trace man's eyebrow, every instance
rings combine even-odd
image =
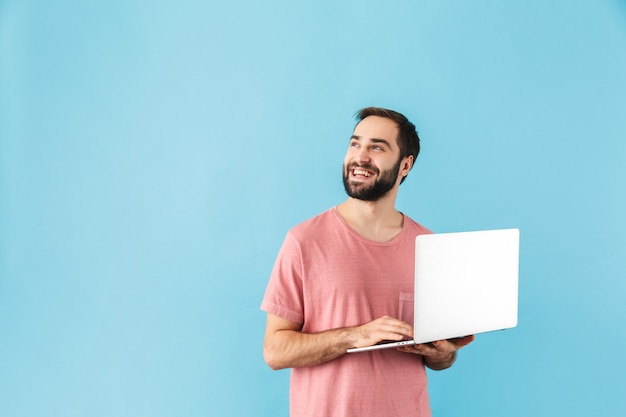
[[[370,140],[375,143],[381,143],[385,145],[391,149],[392,147],[389,141],[385,140],[386,139],[375,138],[371,138]],[[351,138],[351,140],[360,140],[361,138],[361,137],[356,135],[352,135]]]
[[[389,148],[391,149],[392,147],[390,142],[384,139],[372,138],[371,141],[375,143],[381,143],[385,145]]]

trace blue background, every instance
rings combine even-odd
[[[432,405],[435,416],[616,416],[625,410],[626,226],[626,116],[626,4],[622,1],[370,1],[236,1],[58,0],[53,2],[2,0],[0,12],[0,416],[287,416],[289,371],[272,372],[262,361],[262,344],[265,316],[259,306],[274,259],[288,228],[344,200],[339,171],[357,110],[371,104],[401,111],[417,124],[423,143],[422,153],[399,194],[398,208],[436,232],[519,226],[522,235],[519,326],[515,330],[479,336],[450,371],[429,374]]]

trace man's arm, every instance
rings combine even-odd
[[[470,343],[474,340],[474,335],[447,340],[436,341],[431,343],[403,347],[397,348],[402,351],[422,355],[424,359],[424,364],[431,369],[436,370],[443,370],[449,368],[455,362],[458,349]]]
[[[405,336],[412,336],[412,328],[406,323],[390,317],[385,316],[362,325],[358,326],[334,329],[318,333],[301,333],[301,324],[290,321],[268,312],[264,346],[264,357],[267,364],[274,370],[286,368],[302,367],[318,365],[334,359],[346,353],[347,348],[369,346],[384,340],[402,340]]]

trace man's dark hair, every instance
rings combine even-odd
[[[356,115],[357,124],[368,116],[376,116],[386,118],[395,122],[399,128],[398,139],[398,143],[400,151],[400,160],[405,157],[412,155],[414,165],[420,150],[420,140],[414,124],[409,121],[404,115],[395,111],[377,107],[367,107],[358,111]],[[402,182],[406,179],[406,175],[401,181]]]

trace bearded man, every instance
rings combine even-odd
[[[413,324],[402,320],[402,312],[413,307],[415,237],[430,231],[395,208],[399,187],[411,170],[420,151],[420,139],[413,124],[403,114],[387,109],[368,107],[359,111],[343,164],[343,182],[348,198],[338,205],[292,228],[287,234],[277,257],[261,306],[267,313],[264,353],[265,362],[273,369],[292,368],[290,383],[290,416],[295,417],[332,417],[431,416],[425,367],[437,370],[447,369],[455,362],[457,350],[472,341],[473,337],[346,355],[347,348],[368,346],[387,340],[399,341],[413,336]]]

